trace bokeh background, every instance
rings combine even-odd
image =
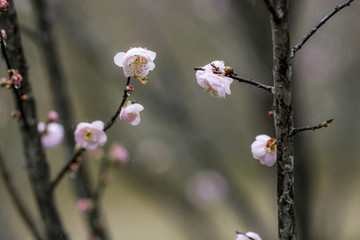
[[[272,85],[272,48],[269,15],[262,1],[252,0],[110,0],[104,1],[86,0],[51,0],[50,11],[63,70],[69,89],[69,93],[76,120],[74,126],[81,121],[108,120],[119,106],[126,80],[122,72],[113,62],[113,55],[139,45],[157,52],[156,67],[149,75],[149,82],[145,85],[133,80],[135,91],[131,98],[144,105],[141,124],[135,128],[119,120],[108,133],[109,141],[104,148],[105,153],[113,142],[121,142],[130,152],[130,161],[126,164],[113,166],[110,171],[113,179],[103,195],[102,207],[112,239],[138,240],[142,239],[157,240],[210,240],[235,239],[235,231],[256,231],[265,240],[277,238],[276,181],[276,167],[268,168],[252,158],[250,146],[257,134],[274,135],[273,119],[267,115],[272,105],[271,93],[234,81],[231,87],[232,94],[221,100],[212,97],[197,85],[193,68],[202,66],[214,60],[223,60],[241,76]],[[299,239],[333,239],[352,240],[360,238],[359,144],[360,96],[360,35],[359,20],[360,4],[355,1],[352,5],[344,9],[319,30],[297,54],[293,62],[294,108],[296,126],[314,125],[331,118],[335,119],[329,128],[298,134],[296,138],[296,197]],[[36,98],[39,119],[44,120],[47,112],[54,109],[45,67],[36,35],[37,31],[34,12],[29,1],[17,0],[16,4],[34,93]],[[4,89],[0,89],[0,146],[9,166],[16,184],[35,213],[36,209],[25,171],[17,123],[9,116],[13,106],[12,94]],[[335,0],[291,1],[291,37],[293,45],[341,1]],[[68,180],[64,179],[57,190],[56,197],[63,221],[72,240],[88,239],[84,221],[76,207],[76,200]],[[0,240],[33,239],[15,209],[2,181],[0,181]],[[46,151],[53,176],[64,165],[64,155],[62,147]],[[96,185],[99,161],[88,155],[85,165],[92,173],[91,184]],[[6,76],[5,62],[1,62],[1,76]]]

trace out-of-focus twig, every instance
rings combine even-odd
[[[37,225],[32,213],[31,213],[29,208],[23,200],[26,199],[20,195],[20,193],[14,184],[12,180],[11,175],[8,169],[0,148],[0,171],[6,187],[11,197],[16,208],[21,216],[22,219],[28,227],[29,229],[37,240],[45,240],[45,234],[44,229]]]
[[[351,2],[355,1],[353,0],[347,0],[347,1],[337,6],[327,15],[317,24],[298,42],[291,50],[291,58],[293,58],[298,50],[301,49],[301,48],[317,30],[339,11],[347,6],[350,6]]]

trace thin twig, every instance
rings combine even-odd
[[[45,231],[37,225],[35,219],[30,211],[28,205],[27,207],[24,201],[22,201],[26,199],[20,195],[20,193],[16,187],[13,182],[5,161],[0,150],[0,171],[4,181],[6,187],[12,199],[14,204],[22,217],[22,218],[36,239],[41,240],[45,240]]]
[[[238,77],[236,74],[232,73],[225,73],[225,76],[229,77],[236,80],[240,82],[248,83],[249,84],[257,87],[260,88],[264,89],[270,92],[271,94],[272,90],[272,86],[269,86],[255,81],[251,79],[241,78],[243,77]],[[202,68],[194,68],[195,71],[204,71],[204,69]],[[217,71],[213,71],[214,74],[224,74],[223,72]]]
[[[332,122],[333,122],[334,119],[330,119],[315,126],[309,127],[311,126],[307,126],[299,128],[294,128],[290,131],[290,135],[294,135],[299,132],[310,130],[314,131],[315,130],[325,127],[329,127],[327,126]]]
[[[77,158],[86,150],[84,148],[80,148],[73,156],[68,163],[64,166],[50,186],[50,189],[53,191],[57,185],[64,176],[69,170],[72,164],[77,162]],[[128,76],[126,85],[124,89],[124,92],[122,100],[117,110],[110,120],[107,122],[103,130],[103,131],[107,131],[116,121],[117,118],[121,111],[121,110],[125,103],[129,95],[129,93],[127,89],[127,87],[130,83],[131,77],[129,77]]]
[[[333,16],[342,9],[346,7],[346,6],[350,6],[351,2],[355,1],[353,0],[348,0],[345,2],[337,6],[327,15],[317,24],[301,39],[301,41],[296,44],[291,50],[291,58],[293,58],[298,50],[301,49],[301,48],[314,33],[324,24]]]

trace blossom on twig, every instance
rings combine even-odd
[[[114,60],[116,65],[123,68],[124,74],[127,77],[133,77],[138,78],[144,85],[148,81],[147,76],[149,72],[155,68],[154,60],[156,57],[156,52],[151,51],[144,48],[136,47],[132,48],[126,52],[120,52],[115,55]]]
[[[140,116],[140,112],[145,109],[144,108],[141,104],[136,103],[132,104],[129,102],[126,106],[122,107],[122,109],[120,113],[120,120],[123,120],[134,126],[138,125],[139,124],[141,120]]]
[[[104,123],[102,121],[98,120],[91,123],[86,122],[82,122],[77,125],[74,135],[75,135],[75,142],[83,148],[91,151],[96,149],[99,145],[102,146],[107,142],[107,137],[104,131],[103,132],[104,127]]]
[[[276,140],[266,135],[259,135],[255,138],[257,139],[252,143],[251,148],[252,153],[254,158],[260,160],[260,163],[266,165],[270,167],[274,165],[276,161]]]
[[[202,87],[213,96],[220,98],[225,98],[226,94],[230,95],[231,93],[230,89],[230,85],[233,81],[234,80],[230,78],[225,76],[225,70],[224,62],[222,61],[212,61],[214,62],[208,64],[201,68],[204,70],[200,70],[196,71],[196,76],[198,84]],[[218,74],[214,73],[213,71],[221,72]]]

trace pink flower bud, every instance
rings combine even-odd
[[[125,121],[129,123],[131,125],[135,126],[139,124],[141,120],[140,117],[140,112],[145,109],[144,108],[141,104],[135,103],[136,104],[131,104],[123,107],[120,113],[120,119]]]
[[[71,163],[69,167],[69,170],[74,172],[78,170],[80,166],[80,164],[78,163]]]
[[[111,146],[110,153],[110,159],[115,161],[119,163],[123,163],[127,162],[129,158],[129,154],[127,150],[123,145],[119,144],[114,144]]]
[[[11,80],[15,86],[16,87],[20,87],[22,80],[23,80],[21,75],[18,70],[10,70],[14,73],[12,75]]]
[[[1,87],[5,87],[8,83],[8,79],[3,77],[4,78],[0,78],[0,85]]]
[[[254,158],[260,160],[260,163],[266,165],[270,167],[274,165],[276,161],[276,140],[266,135],[259,135],[255,138],[257,139],[252,143],[251,148],[252,153]]]
[[[76,209],[80,212],[84,212],[88,210],[93,207],[93,203],[91,199],[85,198],[78,200],[78,202],[76,204]]]
[[[75,132],[75,142],[83,148],[84,148],[91,151],[96,149],[99,145],[102,146],[107,142],[107,137],[104,131],[103,132],[104,124],[102,121],[95,121],[91,123],[83,122],[82,122],[77,125]]]
[[[57,112],[55,111],[50,111],[49,113],[48,111],[47,118],[47,122],[56,122],[58,120],[59,116]]]
[[[21,112],[18,110],[14,110],[11,112],[11,116],[14,118],[19,118],[21,116]]]
[[[0,15],[1,13],[1,12],[5,11],[9,5],[10,4],[6,1],[8,0],[0,0]]]

